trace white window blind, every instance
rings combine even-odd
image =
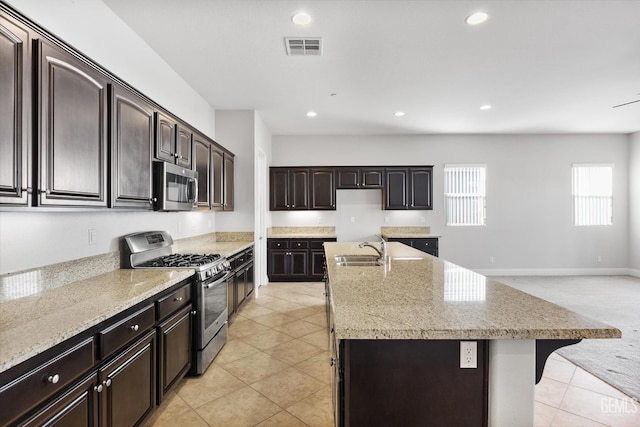
[[[613,174],[613,165],[574,164],[572,167],[572,189],[574,209],[573,221],[574,225],[582,225],[586,226],[595,225],[612,225],[613,187],[612,176]]]
[[[444,171],[445,195],[446,225],[457,226],[483,226],[486,222],[486,165],[445,165]]]

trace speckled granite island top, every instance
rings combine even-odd
[[[315,226],[290,226],[288,227],[282,226],[270,227],[267,231],[267,237],[270,238],[336,238],[336,234],[335,227]]]
[[[116,253],[84,259],[0,276],[0,373],[72,337],[192,276],[194,270],[124,269],[114,269],[120,264]],[[214,242],[208,237],[180,241],[177,248],[180,252],[191,251],[195,253],[220,253],[226,257],[251,246],[254,242]],[[104,272],[105,268],[113,270]]]
[[[552,303],[535,297],[449,262],[429,255],[401,244],[392,242],[387,244],[389,259],[385,266],[338,266],[334,260],[334,255],[376,253],[370,248],[358,249],[358,243],[325,243],[325,247],[336,338],[343,339],[552,339],[618,338],[622,335],[618,329],[575,313]]]

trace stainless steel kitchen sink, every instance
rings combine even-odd
[[[336,255],[334,258],[338,266],[380,266],[381,264],[379,256],[375,255]]]

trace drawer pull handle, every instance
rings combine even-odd
[[[60,378],[59,374],[55,374],[51,376],[49,376],[48,375],[47,380],[49,383],[56,384],[58,383]]]
[[[105,387],[109,387],[112,383],[112,381],[109,377],[107,380],[103,381],[103,383]]]
[[[179,302],[181,302],[183,299],[183,297],[181,296],[179,297],[174,298],[174,301]]]
[[[104,385],[100,384],[96,386],[94,386],[94,390],[99,393],[102,392],[103,388],[103,386]]]
[[[130,326],[130,330],[135,332],[139,330],[139,325],[135,324],[137,325],[134,325]]]

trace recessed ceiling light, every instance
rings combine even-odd
[[[294,24],[298,26],[307,26],[311,24],[312,20],[309,14],[303,12],[299,12],[299,13],[294,14],[291,19]]]
[[[404,116],[405,114],[405,113],[401,111],[396,111],[398,112],[394,112],[394,116],[399,117]]]
[[[489,110],[493,107],[491,105],[487,104],[480,106],[480,109],[483,110]]]
[[[486,21],[489,17],[487,13],[483,12],[476,12],[466,18],[466,23],[469,25],[477,25],[482,23]]]
[[[314,111],[310,111],[306,113],[306,116],[309,117],[316,117],[317,115],[318,114]]]

